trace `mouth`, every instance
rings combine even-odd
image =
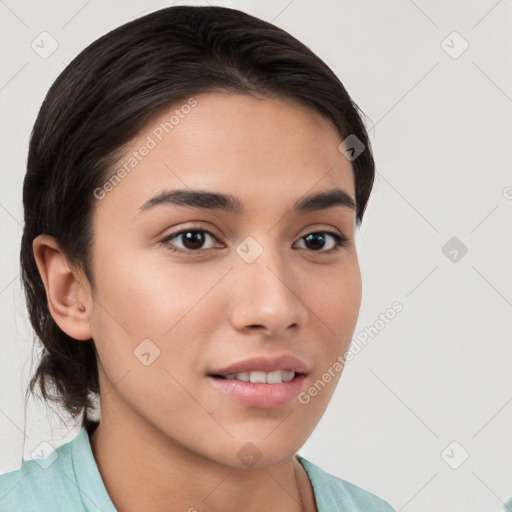
[[[304,382],[307,377],[307,374],[283,370],[278,370],[266,373],[259,371],[222,375],[214,374],[208,375],[209,380],[214,388],[223,395],[240,404],[257,409],[277,409],[290,404],[296,399],[304,387]]]
[[[303,361],[291,354],[281,354],[279,355],[261,355],[234,362],[220,369],[211,370],[207,375],[211,384],[215,389],[234,401],[254,408],[265,409],[276,409],[294,401],[302,390],[306,378],[310,370],[309,366]]]
[[[235,380],[245,382],[250,382],[256,384],[279,384],[284,382],[288,382],[300,375],[306,375],[304,374],[287,370],[277,370],[269,372],[259,371],[251,371],[229,374],[225,375],[215,374],[209,375],[210,377],[228,380]]]

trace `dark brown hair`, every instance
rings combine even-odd
[[[91,256],[93,237],[91,222],[96,199],[93,191],[104,183],[123,149],[153,117],[176,103],[202,92],[227,91],[235,93],[288,98],[310,107],[332,121],[340,136],[340,142],[350,135],[357,137],[366,148],[352,163],[354,175],[357,225],[361,223],[374,181],[374,160],[361,112],[330,68],[307,47],[282,29],[238,10],[220,7],[194,7],[176,6],[157,11],[128,23],[99,38],[79,54],[53,83],[42,104],[31,135],[23,195],[25,225],[21,245],[21,272],[31,324],[43,346],[41,360],[27,390],[33,392],[37,383],[44,399],[56,402],[75,417],[93,406],[90,397],[99,394],[99,381],[94,340],[77,341],[62,331],[50,315],[45,289],[35,262],[32,246],[34,238],[42,233],[54,236],[71,264],[83,270],[94,289]]]

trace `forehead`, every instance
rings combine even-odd
[[[153,117],[131,142],[106,179],[116,183],[110,186],[106,198],[111,207],[133,213],[156,194],[172,189],[200,189],[226,193],[239,198],[249,212],[251,200],[260,207],[264,203],[296,203],[297,199],[312,191],[340,188],[354,199],[352,163],[337,149],[341,139],[334,125],[319,113],[292,100],[277,98],[254,98],[246,95],[223,93],[208,93],[186,99]]]

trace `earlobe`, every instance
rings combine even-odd
[[[33,240],[33,252],[38,269],[45,287],[50,314],[59,327],[69,336],[78,340],[87,340],[93,337],[90,325],[90,315],[92,307],[92,299],[89,284],[83,273],[72,270],[56,239],[48,235],[40,235]]]

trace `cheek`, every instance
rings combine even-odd
[[[312,320],[320,322],[325,326],[326,332],[330,333],[329,339],[336,345],[345,344],[350,341],[358,318],[361,302],[362,288],[360,272],[356,259],[352,264],[335,269],[331,272],[316,277],[314,286],[311,280],[306,286],[307,291],[304,295],[306,304],[311,309]]]
[[[149,404],[158,405],[161,415],[166,416],[166,408],[178,403],[184,411],[191,398],[176,382],[187,383],[187,389],[192,388],[203,346],[208,342],[208,334],[219,317],[214,293],[208,294],[224,272],[198,269],[192,265],[178,265],[148,257],[138,259],[132,251],[132,258],[117,258],[117,254],[113,251],[98,259],[95,275],[100,286],[95,295],[94,313],[92,319],[93,335],[104,375],[112,383],[123,382],[115,388],[134,409],[144,408],[149,415]]]
[[[309,381],[309,385],[301,395],[298,400],[309,412],[310,418],[317,418],[323,414],[337,386],[343,371],[345,354],[349,348],[358,318],[362,292],[361,277],[356,260],[353,265],[338,269],[328,277],[324,275],[323,281],[317,280],[317,292],[306,295],[306,303],[310,311],[311,326],[309,331],[317,342],[311,349],[315,354],[315,370]]]
[[[93,330],[96,342],[104,345],[112,340],[116,341],[116,352],[126,351],[128,357],[145,338],[153,341],[161,352],[160,362],[177,360],[174,353],[178,352],[181,360],[187,357],[187,351],[192,358],[207,340],[208,328],[218,320],[221,306],[214,289],[229,267],[190,264],[173,262],[160,250],[150,253],[138,253],[133,250],[124,252],[131,257],[121,257],[112,250],[97,259],[98,263],[96,270],[97,281],[102,287],[95,296],[96,302]]]

